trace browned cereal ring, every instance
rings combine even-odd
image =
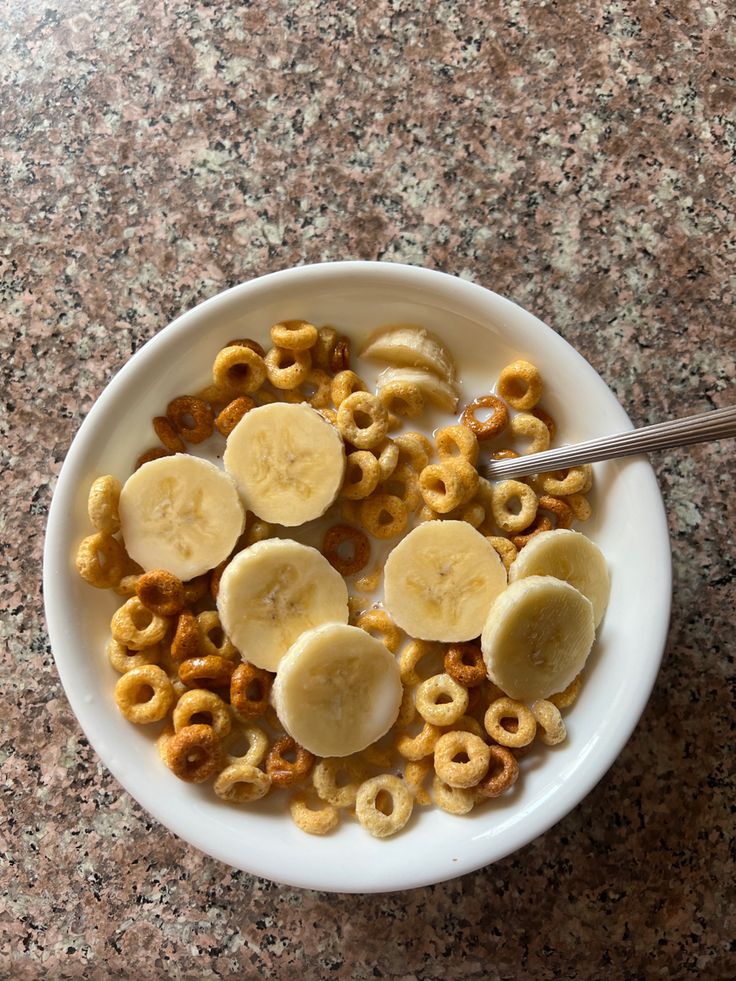
[[[358,790],[355,807],[356,816],[361,825],[374,837],[381,838],[390,836],[401,830],[409,820],[413,809],[413,797],[401,779],[391,774],[383,774],[365,781]]]
[[[349,370],[350,366],[350,345],[348,339],[343,336],[339,336],[336,341],[329,356],[329,368],[334,375],[343,370]]]
[[[404,768],[404,780],[416,803],[422,806],[429,806],[432,802],[430,795],[424,786],[426,779],[433,768],[433,760],[428,756],[418,760],[408,760]]]
[[[463,815],[469,813],[475,805],[475,792],[462,788],[452,787],[443,781],[439,776],[435,774],[432,785],[432,795],[435,803],[443,810],[454,815]]]
[[[184,588],[181,580],[166,570],[160,569],[146,572],[139,576],[136,583],[136,594],[145,607],[158,616],[171,617],[180,613],[184,606]]]
[[[478,440],[473,430],[466,425],[458,424],[439,429],[435,435],[435,443],[441,460],[462,456],[472,467],[476,465],[479,451]]]
[[[328,325],[318,328],[318,333],[317,340],[311,352],[313,364],[326,371],[333,371],[330,362],[338,337],[337,331]]]
[[[216,601],[219,592],[221,577],[230,561],[230,556],[228,558],[219,563],[209,574],[209,592],[212,599]]]
[[[323,541],[322,552],[333,567],[345,577],[355,575],[367,565],[370,559],[371,549],[368,537],[360,530],[345,524],[338,524],[327,530]]]
[[[366,775],[366,768],[360,759],[355,757],[344,758],[328,758],[319,760],[314,768],[312,779],[314,788],[319,798],[337,808],[353,807],[360,786]]]
[[[423,434],[412,431],[399,434],[393,438],[394,443],[398,446],[400,455],[403,455],[418,474],[425,468],[434,454],[434,448],[431,442]]]
[[[408,510],[403,501],[393,495],[383,494],[373,494],[372,496],[362,501],[360,507],[361,522],[368,533],[379,539],[388,539],[400,534],[405,529],[408,522]]]
[[[361,500],[368,497],[377,487],[380,477],[380,468],[378,460],[369,450],[355,450],[347,456],[344,482],[341,491],[341,495],[350,500]]]
[[[382,443],[388,433],[388,413],[377,397],[367,392],[354,392],[343,400],[338,408],[337,423],[342,437],[358,449],[370,449]]]
[[[89,584],[97,588],[109,589],[118,586],[124,574],[127,564],[127,556],[121,543],[111,535],[104,532],[98,532],[82,540],[78,548],[75,563],[80,576]]]
[[[501,481],[492,486],[491,507],[494,520],[503,531],[517,533],[527,528],[536,517],[538,505],[537,496],[532,488],[520,481],[510,479]]]
[[[183,584],[186,604],[190,606],[195,604],[201,600],[207,595],[209,584],[209,575],[205,573]]]
[[[555,515],[555,527],[566,529],[570,528],[573,520],[573,511],[564,500],[550,495],[541,495],[538,500],[538,509]]]
[[[381,484],[381,491],[397,497],[403,501],[409,512],[415,512],[422,502],[422,498],[419,488],[419,479],[415,470],[406,463],[400,463],[388,479]]]
[[[538,515],[534,520],[531,525],[526,528],[519,534],[511,535],[511,540],[516,549],[520,550],[536,535],[552,529],[552,523],[545,515]]]
[[[178,618],[175,632],[171,645],[171,651],[172,659],[177,663],[200,656],[202,652],[201,640],[196,617],[190,610],[183,610]]]
[[[203,654],[216,655],[229,659],[237,658],[239,654],[222,627],[218,612],[210,610],[197,614],[197,623],[200,636],[200,643]]]
[[[248,345],[228,345],[219,351],[213,363],[212,372],[214,384],[225,393],[233,396],[240,395],[251,395],[261,387],[267,376],[267,369],[264,356]]]
[[[307,776],[310,772],[315,762],[315,756],[297,743],[292,737],[285,735],[274,742],[266,758],[266,769],[274,786],[283,787],[290,786]]]
[[[484,724],[487,734],[498,743],[504,746],[517,748],[525,746],[532,742],[536,733],[537,724],[534,716],[527,706],[520,702],[506,697],[497,699],[489,705],[484,717]]]
[[[166,741],[163,753],[165,763],[179,779],[194,783],[201,783],[217,772],[221,764],[222,754],[219,742],[211,726],[200,724],[186,726]]]
[[[461,416],[461,422],[471,430],[479,441],[485,441],[496,437],[507,427],[509,420],[508,409],[502,400],[494,395],[488,394],[477,398],[466,407]],[[477,414],[480,410],[490,410],[490,415],[484,419],[479,419]]]
[[[499,555],[507,571],[509,570],[511,564],[517,556],[518,552],[517,548],[509,539],[499,536],[486,536],[491,544]]]
[[[366,392],[367,390],[365,385],[361,378],[353,371],[347,370],[338,372],[331,381],[330,395],[332,402],[337,410],[345,399],[356,392]]]
[[[426,504],[434,511],[440,514],[446,514],[470,500],[478,488],[478,475],[476,469],[461,458],[452,458],[437,464],[430,464],[422,470],[419,476],[419,489]]]
[[[250,720],[259,718],[264,715],[269,704],[269,698],[274,677],[271,673],[248,662],[243,662],[235,668],[230,681],[230,701],[233,709],[240,718]]]
[[[213,788],[218,797],[232,803],[244,804],[263,798],[270,791],[271,781],[267,774],[254,765],[243,760],[231,763],[221,770],[214,781]]]
[[[223,741],[223,749],[229,763],[242,762],[257,766],[262,762],[266,755],[269,745],[268,737],[262,729],[254,725],[235,726]],[[246,743],[243,748],[243,739]]]
[[[434,725],[441,726],[450,725],[466,713],[468,705],[468,691],[445,672],[431,677],[421,683],[417,688],[415,698],[416,710],[424,720]]]
[[[416,711],[414,701],[414,690],[405,687],[403,690],[402,699],[400,703],[399,710],[394,726],[395,730],[402,730],[407,728],[414,720],[416,716]]]
[[[358,617],[356,625],[367,632],[378,637],[390,652],[396,654],[401,643],[402,633],[385,610],[377,609],[370,609],[365,611]]]
[[[289,802],[289,808],[292,819],[298,828],[306,833],[316,835],[325,835],[332,831],[339,824],[339,815],[337,809],[332,805],[319,798],[312,788],[305,788],[293,794]]]
[[[541,397],[543,385],[540,373],[534,365],[524,360],[517,360],[503,368],[499,376],[496,388],[499,395],[515,409],[521,411],[527,411],[535,406]]]
[[[549,700],[541,699],[534,702],[530,707],[538,726],[541,730],[541,741],[547,746],[557,745],[566,738],[566,727],[558,707]]]
[[[201,443],[212,434],[214,426],[214,413],[210,404],[192,396],[181,396],[173,400],[167,405],[166,414],[172,424],[183,440],[195,444]]]
[[[164,447],[172,453],[185,452],[186,448],[184,443],[170,419],[166,416],[158,416],[153,418],[152,423],[154,430]]]
[[[399,659],[400,677],[403,685],[409,687],[417,686],[426,678],[417,671],[419,664],[427,657],[428,663],[424,666],[428,669],[427,678],[438,672],[433,669],[443,664],[441,644],[434,642],[412,639],[402,651]]]
[[[472,733],[460,731],[451,731],[440,736],[435,747],[434,756],[434,763],[437,776],[449,786],[466,789],[476,785],[485,775],[488,769],[490,758],[490,747],[480,738]],[[465,756],[465,761],[457,758]]]
[[[565,500],[572,512],[575,520],[582,522],[589,520],[592,515],[592,508],[587,498],[581,493],[577,493],[566,496]]]
[[[91,523],[96,530],[109,535],[113,535],[120,530],[120,522],[118,509],[121,487],[120,481],[111,475],[105,475],[95,479],[91,485],[88,497],[88,515]]]
[[[277,347],[294,351],[303,351],[313,347],[317,340],[318,336],[317,328],[309,322],[298,319],[279,322],[271,327],[270,332],[272,343]]]
[[[425,404],[424,396],[418,386],[411,382],[395,380],[381,386],[378,391],[378,396],[381,402],[388,412],[401,417],[410,418],[416,418],[422,414]]]
[[[546,426],[549,432],[550,437],[550,441],[554,439],[557,429],[555,421],[552,416],[539,406],[537,406],[531,409],[531,414],[542,421]]]
[[[243,339],[233,339],[227,342],[227,344],[223,347],[239,346],[248,348],[263,358],[265,355],[265,351],[261,344],[253,339],[249,338]]]
[[[129,598],[113,615],[111,622],[111,631],[113,638],[131,648],[138,650],[152,646],[164,639],[168,628],[169,620],[153,613],[141,603],[138,597],[134,596]]]
[[[539,482],[544,492],[559,497],[565,497],[572,494],[585,493],[592,479],[592,468],[589,463],[563,470],[549,473],[544,473],[539,476]]]
[[[220,434],[227,437],[248,411],[255,407],[255,401],[247,395],[243,395],[236,398],[229,402],[218,414],[215,419],[215,426]]]
[[[542,452],[549,448],[550,440],[549,430],[543,421],[528,413],[519,413],[511,419],[510,430],[514,436],[530,439],[530,442],[523,451],[524,455]]]
[[[232,661],[218,655],[206,655],[201,657],[190,658],[180,663],[178,671],[180,680],[189,688],[206,689],[220,689],[228,687],[234,670],[234,665]]]
[[[149,462],[172,455],[172,453],[164,448],[159,446],[160,447],[154,447],[146,451],[139,456],[134,463],[133,470],[135,471]]]
[[[489,746],[489,764],[487,773],[473,789],[479,798],[494,798],[499,796],[515,784],[519,776],[519,765],[513,753],[504,746],[493,745]]]
[[[445,654],[444,661],[445,672],[459,684],[467,688],[475,687],[483,683],[487,676],[486,666],[480,648],[475,644],[468,642],[464,643],[456,643],[449,646]]]
[[[177,733],[183,729],[201,723],[211,727],[218,740],[222,740],[230,734],[232,726],[231,719],[227,704],[218,694],[206,689],[190,689],[181,695],[174,709],[172,719],[174,730]]]
[[[568,708],[576,701],[582,686],[582,674],[578,674],[576,677],[564,691],[550,695],[548,700],[558,708]]]
[[[160,644],[141,650],[133,650],[111,637],[106,647],[106,653],[110,664],[118,673],[123,674],[137,667],[141,667],[150,664],[159,664],[162,654]]]
[[[308,351],[293,351],[278,347],[272,347],[267,353],[265,359],[266,374],[270,383],[277,389],[282,390],[296,388],[305,382],[311,370],[311,357]]]
[[[131,669],[121,676],[115,686],[115,701],[121,713],[128,721],[138,724],[147,724],[160,721],[168,714],[174,703],[174,695],[170,680],[162,668],[152,663]]]
[[[398,738],[396,745],[398,752],[407,759],[415,761],[432,754],[442,730],[439,726],[425,722],[420,732],[414,736],[409,732],[403,732]]]

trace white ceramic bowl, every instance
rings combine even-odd
[[[202,387],[217,349],[234,335],[266,339],[270,323],[296,317],[333,324],[357,340],[379,324],[406,320],[423,324],[445,340],[457,356],[467,396],[485,392],[503,365],[521,355],[540,366],[546,385],[543,404],[556,418],[561,439],[567,443],[631,427],[615,396],[583,358],[545,324],[511,302],[483,288],[445,274],[389,263],[341,262],[279,271],[231,289],[179,317],[137,352],[105,389],[79,430],[61,472],[49,516],[45,553],[44,586],[47,620],[54,655],[66,693],[88,739],[111,772],[151,815],[186,841],[227,864],[282,883],[337,892],[391,891],[438,882],[487,865],[532,841],[577,805],[609,768],[632,733],[650,693],[662,655],[669,615],[671,580],[669,542],[662,502],[652,469],[644,458],[596,465],[595,517],[584,529],[604,550],[612,574],[611,601],[591,657],[580,699],[567,714],[568,740],[534,762],[510,794],[461,818],[433,809],[417,808],[406,830],[392,839],[375,840],[352,820],[324,839],[305,835],[292,824],[289,816],[258,805],[240,809],[218,801],[208,789],[179,782],[160,762],[150,731],[130,724],[117,712],[112,695],[116,676],[103,654],[116,597],[83,584],[73,568],[76,546],[91,531],[86,514],[86,494],[93,477],[108,472],[125,479],[138,453],[155,442],[149,421],[176,395]]]

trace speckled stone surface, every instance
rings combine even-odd
[[[45,518],[61,462],[81,419],[128,356],[180,311],[232,284],[297,262],[357,258],[411,261],[467,277],[507,295],[541,316],[587,357],[639,423],[734,402],[736,257],[736,25],[730,0],[482,2],[234,2],[5,0],[0,6],[1,375],[2,719],[0,730],[0,976],[18,978],[199,977],[591,978],[734,977],[734,524],[733,442],[659,456],[654,462],[667,507],[674,550],[674,609],[664,664],[643,720],[612,770],[576,810],[536,842],[496,865],[436,887],[386,896],[343,897],[292,890],[234,872],[195,852],[154,823],[103,768],[81,734],[56,675],[42,616],[40,577]]]

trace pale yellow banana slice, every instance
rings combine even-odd
[[[509,582],[535,575],[550,576],[569,582],[589,599],[593,606],[594,621],[596,629],[603,618],[610,594],[610,580],[605,559],[600,549],[584,535],[573,530],[558,529],[540,533],[532,538],[519,553],[509,569]]]
[[[427,369],[449,382],[454,382],[457,372],[455,362],[448,348],[434,335],[425,328],[418,325],[401,323],[382,328],[370,337],[361,355],[368,359],[383,361],[396,366],[402,365],[410,367]]]
[[[306,404],[274,403],[251,409],[229,434],[223,460],[225,468],[235,479],[245,506],[263,520],[291,527],[300,525],[322,515],[334,501],[342,485],[345,468],[344,444],[338,432],[315,410]]]
[[[581,671],[591,650],[595,634],[592,603],[568,582],[547,576],[531,576],[514,582],[495,600],[481,635],[481,647],[490,679],[511,698],[527,702],[542,698],[565,689]]]
[[[343,757],[362,750],[385,734],[396,720],[402,697],[402,690],[398,662],[382,643],[360,628],[341,624],[328,624],[303,633],[282,658],[273,688],[273,702],[278,716],[286,731],[304,748],[321,757]]]
[[[121,491],[119,509],[122,534],[128,554],[146,570],[164,568],[182,580],[187,581],[213,568],[229,555],[244,527],[244,511],[234,482],[230,476],[212,463],[187,454],[176,454],[145,463],[128,478]]]
[[[395,392],[397,383],[416,386],[426,401],[435,405],[445,411],[452,412],[456,410],[459,399],[459,393],[455,383],[447,381],[428,371],[420,368],[402,367],[398,368],[388,368],[380,373],[377,383],[378,395],[383,388],[391,384]]]
[[[257,543],[237,554],[225,568],[219,585],[217,605],[222,625],[229,638],[245,659],[259,667],[275,672],[283,656],[296,639],[305,631],[329,622],[348,623],[348,592],[344,579],[316,549],[291,540],[269,539]]]
[[[385,606],[397,624],[413,637],[424,640],[451,642],[467,641],[479,636],[494,599],[506,588],[507,578],[503,564],[488,540],[466,522],[449,520],[426,522],[413,529],[391,552],[385,565],[384,582]]]

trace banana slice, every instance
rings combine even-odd
[[[413,637],[424,640],[450,642],[468,641],[479,636],[493,601],[505,589],[507,581],[505,569],[498,555],[488,540],[466,522],[447,520],[426,522],[413,529],[393,550],[386,561],[384,577],[385,606],[397,624]]]
[[[452,412],[456,410],[459,399],[457,385],[453,382],[445,380],[423,369],[402,367],[384,369],[379,376],[377,383],[378,392],[390,384],[394,386],[398,383],[416,386],[427,401],[448,412]]]
[[[237,554],[224,570],[218,590],[217,605],[222,625],[231,641],[246,659],[258,667],[274,672],[287,650],[303,632],[328,622],[348,623],[348,592],[344,579],[316,549],[287,539],[269,539],[257,543]]]
[[[146,570],[164,568],[182,580],[187,581],[213,568],[230,554],[244,526],[244,511],[233,479],[212,463],[190,455],[180,453],[145,463],[127,479],[120,494],[119,510],[122,534],[128,554]]]
[[[398,662],[381,642],[360,628],[341,624],[327,624],[302,634],[283,657],[272,691],[276,712],[286,731],[303,747],[320,757],[343,757],[362,750],[385,734],[397,718],[402,696],[402,690]]]
[[[509,578],[511,582],[530,576],[551,576],[570,583],[592,602],[595,627],[599,625],[607,607],[610,591],[610,581],[605,559],[600,549],[583,534],[572,530],[558,529],[540,533],[532,538],[509,567]]]
[[[441,341],[422,326],[402,323],[382,328],[369,339],[361,355],[367,359],[383,361],[391,364],[427,369],[449,382],[454,382],[457,372],[454,360],[449,350]]]
[[[263,520],[291,527],[299,525],[322,515],[334,501],[342,485],[346,462],[343,442],[338,432],[315,410],[306,404],[274,403],[251,409],[228,435],[223,461],[226,469],[235,479],[246,507]]]
[[[581,671],[590,652],[595,634],[592,604],[583,594],[567,582],[548,576],[531,576],[513,582],[496,600],[492,606],[481,636],[481,647],[490,679],[511,698],[526,702],[547,697],[566,688]]]

